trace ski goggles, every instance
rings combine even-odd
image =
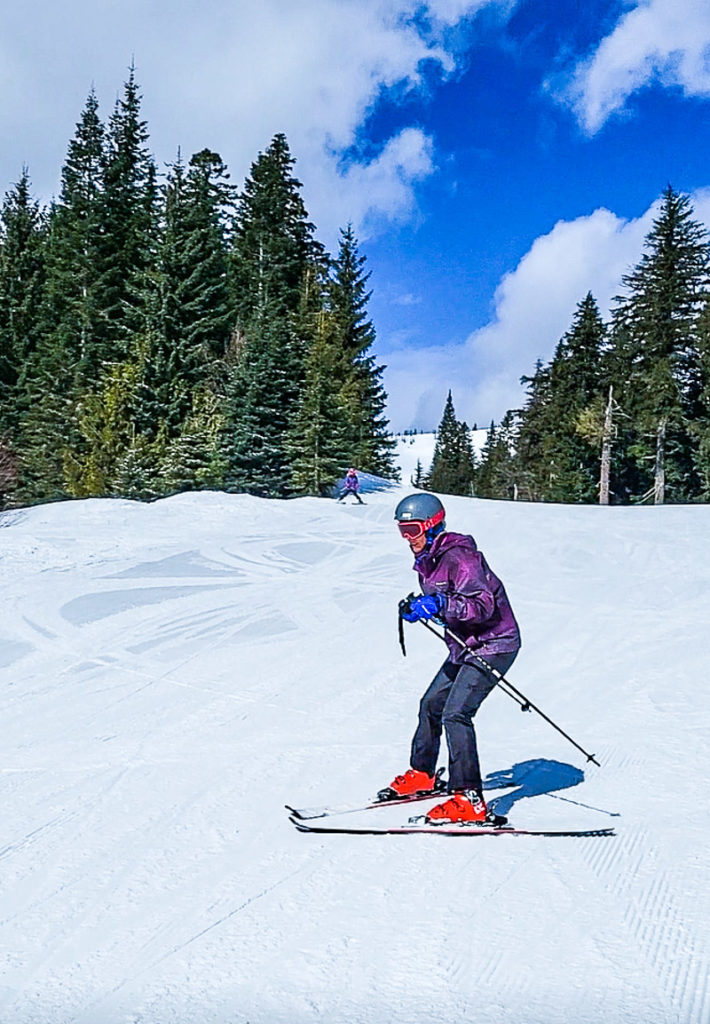
[[[425,520],[420,520],[398,521],[397,525],[401,536],[409,541],[414,540],[424,535],[428,530],[442,522],[445,516],[444,510],[441,510],[431,517]]]

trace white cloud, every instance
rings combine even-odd
[[[504,277],[495,294],[495,317],[461,344],[437,347],[398,349],[382,357],[388,366],[384,380],[389,396],[388,414],[394,429],[435,427],[440,420],[447,392],[451,387],[457,415],[471,425],[486,426],[493,420],[498,422],[507,409],[520,407],[526,396],[519,382],[522,375],[531,373],[538,359],[548,363],[560,338],[569,328],[577,305],[590,290],[595,296],[603,319],[608,316],[614,296],[621,290],[621,278],[641,257],[643,242],[658,208],[654,205],[642,217],[627,222],[606,209],[598,209],[588,216],[557,223],[549,233],[538,238],[513,271]],[[710,217],[710,189],[695,198],[696,218]]]
[[[419,127],[409,127],[383,142],[378,153],[358,156],[358,131],[384,91],[422,88],[422,62],[434,63],[444,77],[456,69],[456,55],[447,42],[449,31],[482,7],[501,0],[341,0],[205,0],[127,0],[123,3],[98,4],[93,0],[32,0],[4,11],[0,69],[4,100],[0,113],[0,132],[5,141],[0,170],[5,183],[15,180],[23,163],[29,163],[36,189],[47,197],[56,190],[66,147],[93,82],[106,119],[134,56],[155,154],[161,163],[172,160],[179,145],[185,155],[207,146],[220,151],[238,182],[275,132],[284,131],[298,160],[297,173],[304,182],[307,206],[326,235],[350,217],[358,228],[409,215],[415,208],[414,185],[433,171],[432,141]]]
[[[603,39],[593,54],[579,64],[563,83],[553,81],[548,84],[560,99],[572,106],[581,124],[589,134],[595,134],[612,114],[622,111],[629,97],[652,82],[658,82],[666,87],[679,87],[688,96],[710,96],[710,5],[707,0],[645,0],[623,15],[611,33]]]

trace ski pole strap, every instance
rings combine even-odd
[[[404,622],[403,613],[409,611],[410,606],[410,602],[415,596],[413,592],[400,601],[398,607],[398,628],[399,642],[403,655],[406,656],[406,651],[404,635]]]
[[[406,657],[406,650],[404,634],[404,625],[403,627],[404,620],[402,615],[401,606],[398,617],[398,627],[399,643],[402,651],[402,655]]]

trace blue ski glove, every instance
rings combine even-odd
[[[432,595],[420,595],[408,601],[402,609],[402,617],[409,622],[416,622],[420,620],[426,621],[434,617],[440,616],[445,609],[447,601],[446,596],[442,593],[436,593]]]

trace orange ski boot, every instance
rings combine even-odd
[[[482,796],[474,791],[466,791],[453,794],[449,799],[431,809],[424,818],[427,824],[444,824],[466,822],[481,824],[488,822],[493,816],[489,816],[488,808]]]
[[[437,776],[410,768],[402,775],[398,775],[389,786],[378,792],[378,800],[384,801],[436,791]]]

